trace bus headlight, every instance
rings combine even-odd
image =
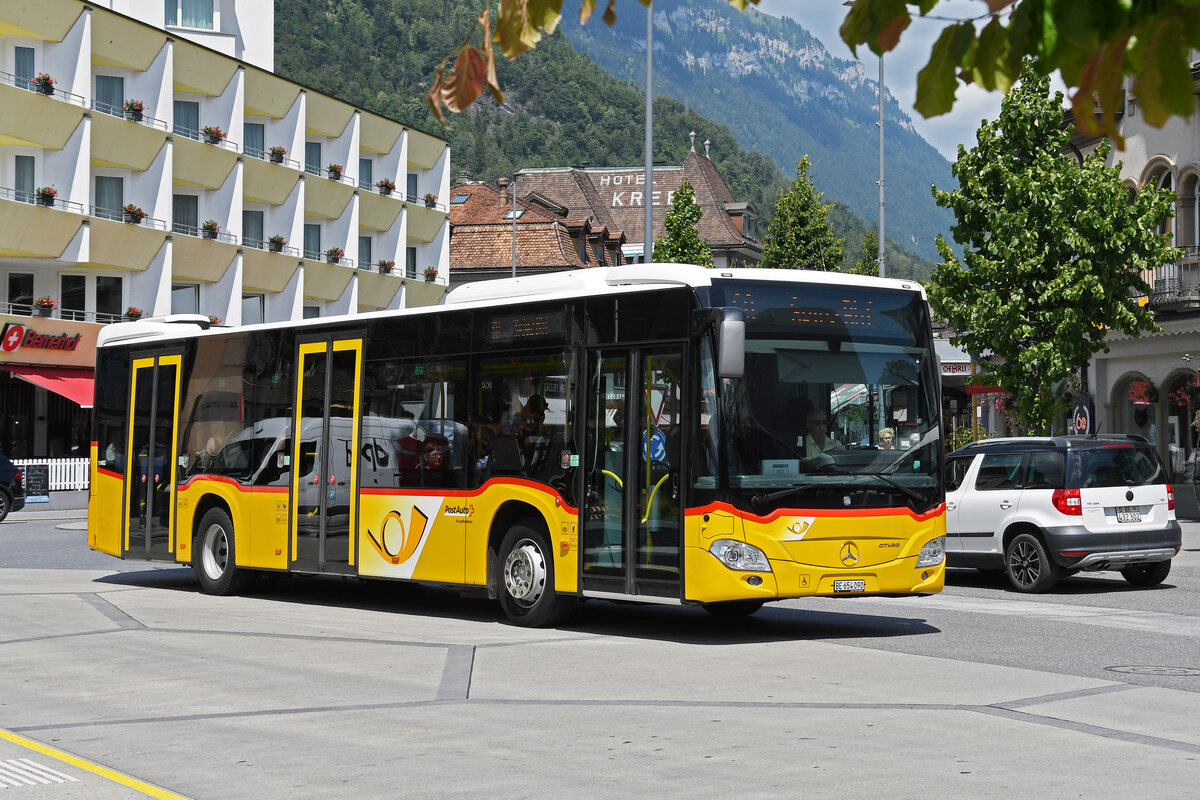
[[[734,570],[770,572],[771,568],[765,555],[760,549],[746,543],[727,539],[718,539],[710,547],[710,552],[727,567]]]
[[[944,560],[945,554],[945,536],[940,536],[933,539],[924,545],[919,553],[918,560],[916,565],[918,568],[938,565]]]

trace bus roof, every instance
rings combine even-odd
[[[439,306],[425,306],[295,320],[287,323],[271,322],[244,326],[236,330],[274,328],[284,325],[298,327],[385,316],[431,313],[444,306],[484,306],[539,299],[566,298],[676,286],[707,287],[720,280],[850,286],[904,290],[918,293],[925,299],[924,289],[916,280],[892,279],[813,270],[752,268],[748,267],[713,269],[678,263],[650,263],[609,267],[596,267],[520,277],[478,281],[458,286],[445,294]],[[137,341],[142,342],[189,337],[210,330],[210,319],[199,314],[177,314],[106,325],[99,332],[97,346]]]
[[[448,305],[485,302],[549,295],[567,296],[597,294],[619,287],[662,287],[675,286],[708,287],[716,280],[727,278],[757,281],[850,285],[920,291],[924,297],[923,287],[915,281],[890,279],[813,270],[798,270],[751,268],[710,269],[688,264],[670,263],[649,263],[609,267],[597,267],[540,275],[473,282],[454,288],[444,296],[442,303]]]

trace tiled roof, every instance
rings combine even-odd
[[[522,170],[517,175],[519,194],[524,196],[535,192],[569,208],[565,224],[576,228],[584,219],[590,220],[593,227],[607,226],[611,232],[623,232],[629,243],[643,242],[645,224],[643,167],[622,168],[549,168]],[[711,161],[692,151],[681,166],[661,166],[653,169],[654,199],[652,222],[655,238],[665,234],[664,219],[674,193],[686,178],[694,187],[696,201],[703,211],[698,228],[700,236],[714,249],[760,246],[756,239],[743,237],[725,207],[737,201]]]

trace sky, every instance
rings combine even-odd
[[[948,21],[915,19],[903,34],[899,46],[884,57],[884,84],[909,115],[918,132],[951,162],[957,159],[957,145],[961,143],[969,149],[975,144],[975,134],[982,119],[995,119],[999,114],[1002,94],[959,83],[954,107],[950,113],[927,120],[914,110],[917,72],[927,63],[931,47]],[[854,56],[837,32],[848,11],[841,0],[759,0],[757,10],[774,16],[791,18],[819,39],[834,57],[854,60]],[[969,18],[986,11],[986,5],[980,0],[942,0],[931,13],[940,17]],[[859,48],[859,55],[871,79],[877,79],[879,60],[869,49],[864,46]],[[886,147],[887,122],[886,117],[884,130]]]

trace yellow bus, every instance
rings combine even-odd
[[[222,329],[193,314],[106,325],[98,343],[88,537],[89,547],[118,557],[189,564],[202,591],[220,595],[240,592],[257,573],[292,572],[418,582],[486,591],[516,625],[553,625],[585,598],[700,606],[717,615],[743,615],[784,597],[935,593],[943,586],[945,517],[939,378],[924,290],[916,283],[819,272],[751,269],[708,270],[688,265],[643,264],[474,283],[452,289],[438,306]]]

